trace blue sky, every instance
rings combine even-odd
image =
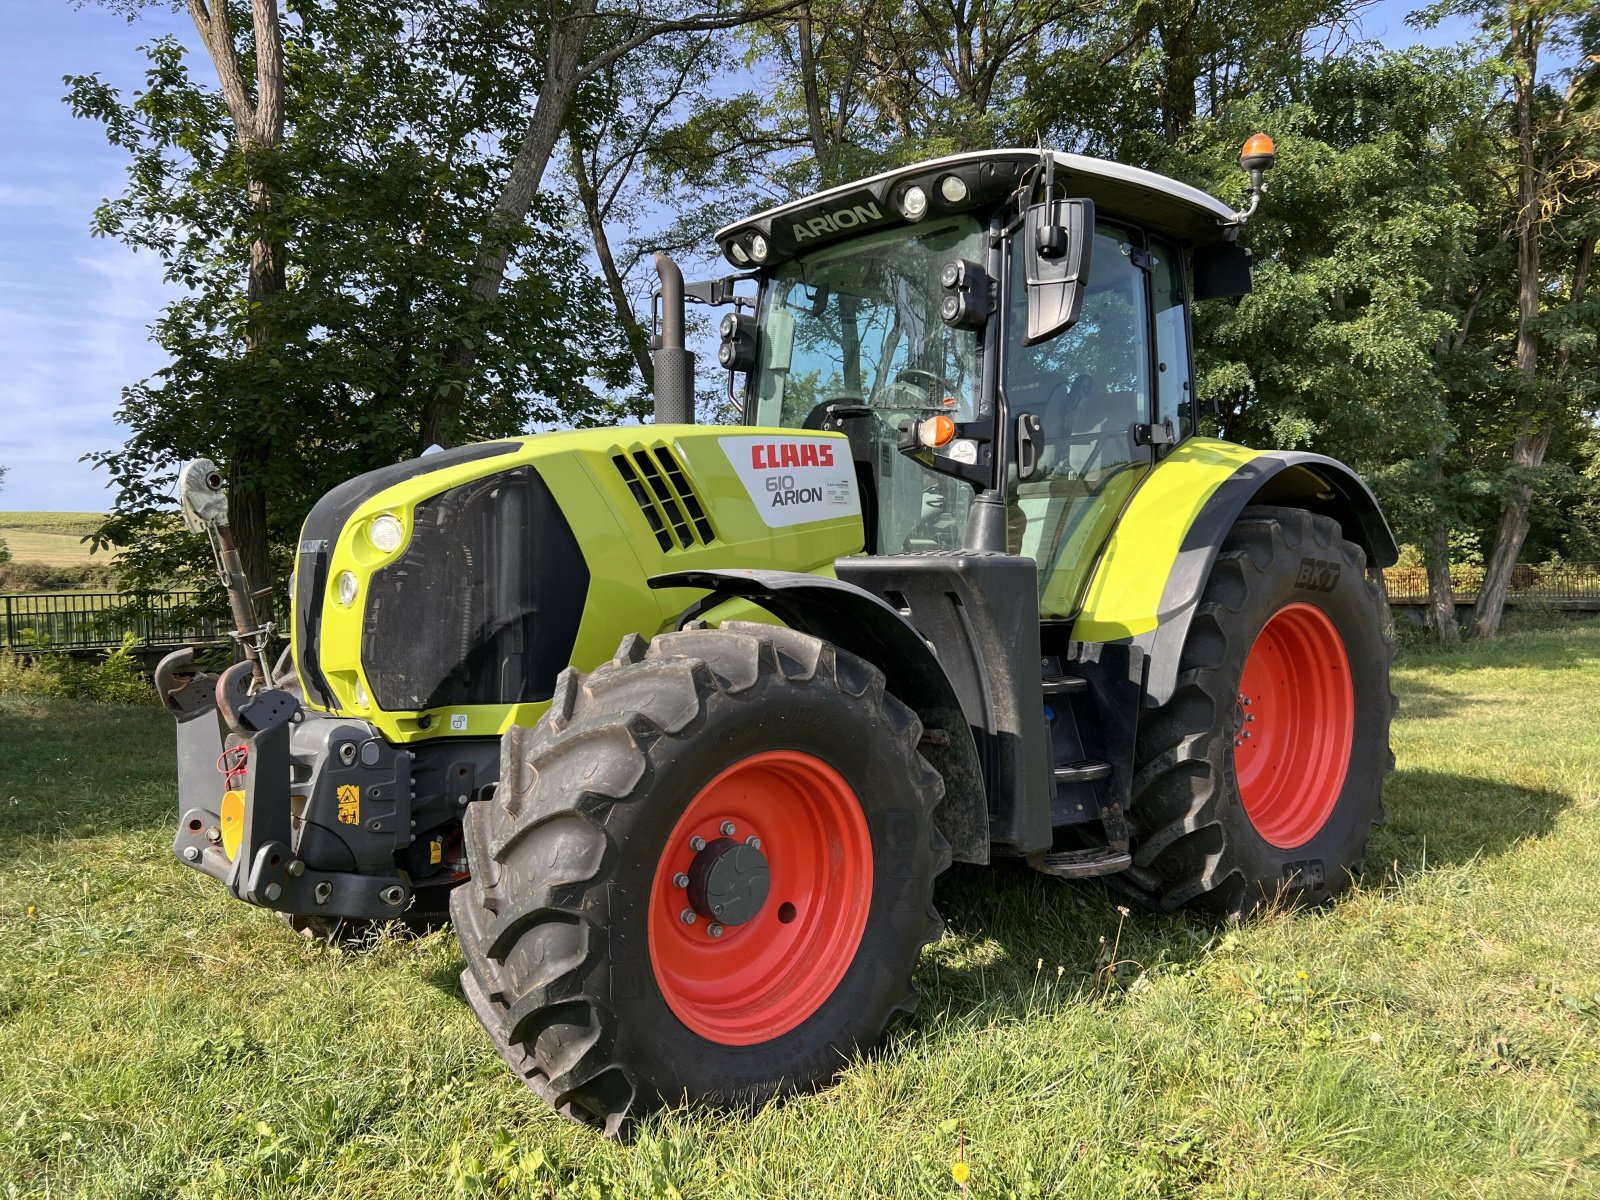
[[[113,499],[102,474],[79,460],[83,454],[119,445],[125,435],[114,419],[121,388],[159,369],[162,355],[148,340],[148,327],[169,294],[154,258],[88,235],[93,209],[120,188],[124,159],[106,144],[98,126],[74,119],[61,101],[66,73],[97,73],[126,93],[140,84],[142,58],[136,48],[162,32],[176,31],[192,44],[196,40],[185,16],[155,9],[133,25],[91,4],[76,8],[69,0],[5,0],[0,5],[0,127],[0,465],[9,469],[0,491],[0,509],[104,511]],[[1415,0],[1381,0],[1368,9],[1362,25],[1367,36],[1394,45],[1445,43],[1460,35],[1460,24],[1418,35],[1403,23]]]

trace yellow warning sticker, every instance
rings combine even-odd
[[[353,825],[360,824],[359,807],[360,787],[354,784],[344,784],[337,787],[338,815],[339,822]]]
[[[436,839],[430,842],[429,859],[431,865],[436,865],[442,862],[442,842]]]

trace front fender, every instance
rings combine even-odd
[[[1399,549],[1373,492],[1353,470],[1332,458],[1304,452],[1255,450],[1214,439],[1194,438],[1182,444],[1155,467],[1128,504],[1095,570],[1073,630],[1074,639],[1092,642],[1131,641],[1144,647],[1149,665],[1145,688],[1145,705],[1156,707],[1170,699],[1189,626],[1221,544],[1244,508],[1254,503],[1301,508],[1339,521],[1346,537],[1363,547],[1370,566],[1393,565]]]
[[[943,732],[923,742],[922,752],[945,778],[946,793],[934,815],[941,831],[950,842],[955,861],[987,863],[989,842],[987,794],[976,743],[959,699],[939,661],[914,627],[892,607],[870,591],[837,579],[805,573],[752,569],[700,569],[650,577],[651,588],[702,588],[711,594],[690,611],[700,613],[733,596],[760,606],[791,628],[816,636],[873,664],[885,674],[887,690],[918,714],[926,730]]]

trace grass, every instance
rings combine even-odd
[[[1600,1194],[1600,854],[1600,623],[1524,632],[1452,652],[1408,651],[1395,672],[1402,703],[1386,826],[1374,835],[1365,886],[1323,912],[1272,915],[1233,929],[1120,912],[1104,891],[1008,870],[954,872],[940,890],[949,933],[925,954],[918,976],[925,1002],[885,1048],[848,1067],[833,1089],[743,1118],[681,1111],[655,1119],[632,1145],[614,1146],[558,1118],[512,1080],[488,1047],[456,990],[461,960],[448,932],[345,957],[297,939],[265,913],[243,907],[169,857],[174,798],[169,720],[158,711],[0,698],[0,1196],[960,1196],[950,1168],[963,1146],[972,1197],[1585,1197]],[[1101,971],[1109,945],[1123,965]]]
[[[105,519],[100,513],[14,511],[0,511],[0,538],[10,551],[14,561],[43,563],[53,566],[70,566],[91,561],[89,546],[80,540],[95,531]]]

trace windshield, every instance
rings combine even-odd
[[[766,286],[753,416],[756,425],[804,426],[820,404],[831,401],[868,405],[882,413],[946,412],[962,421],[975,415],[979,388],[980,334],[946,326],[939,318],[941,268],[954,257],[983,262],[982,234],[977,220],[961,215],[830,246],[780,266]]]

